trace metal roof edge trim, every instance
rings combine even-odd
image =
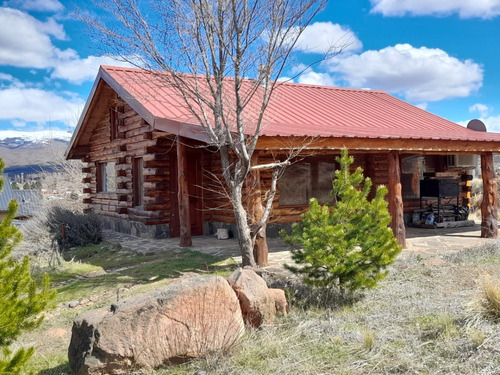
[[[212,142],[209,135],[206,132],[201,126],[177,121],[165,118],[161,118],[157,117],[154,122],[155,129],[173,134],[177,136],[181,136],[187,138],[203,142],[209,144]]]

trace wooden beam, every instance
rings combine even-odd
[[[497,194],[498,196],[497,187],[497,183],[494,169],[493,156],[491,152],[481,154],[481,164],[483,187],[483,199],[481,205],[481,214],[482,218],[481,227],[481,237],[486,238],[497,238],[498,234],[498,211]]]
[[[404,221],[404,217],[401,179],[400,160],[400,155],[398,151],[390,151],[388,156],[389,162],[389,184],[388,188],[389,192],[389,211],[392,218],[391,225],[394,235],[400,245],[404,248],[406,247],[406,237]]]
[[[187,175],[187,167],[186,148],[184,143],[185,139],[182,137],[178,137],[177,142],[177,168],[178,190],[178,203],[179,211],[180,233],[180,247],[188,247],[192,246],[191,229],[191,224],[189,210],[189,195]]]
[[[339,150],[343,147],[347,147],[351,153],[357,150],[365,152],[380,152],[393,150],[404,153],[419,154],[443,154],[466,153],[478,154],[484,152],[492,152],[498,150],[500,142],[492,140],[476,141],[462,140],[458,139],[454,140],[422,139],[386,138],[350,137],[318,137],[313,139],[306,137],[282,137],[260,136],[257,148],[261,150],[288,150],[299,145],[303,145],[303,150],[313,150],[332,149]]]
[[[260,175],[260,168],[252,171],[249,180],[249,212],[252,224],[257,223],[262,217],[264,212],[264,208],[262,204],[262,197]],[[266,223],[257,233],[251,233],[255,236],[254,251],[254,257],[256,262],[259,267],[264,267],[268,266],[268,248],[266,236]],[[251,165],[258,165],[259,161],[258,151],[253,153],[251,161]]]

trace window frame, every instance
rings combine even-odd
[[[97,162],[96,171],[97,169],[96,178],[96,187],[97,193],[116,193],[116,162],[107,161],[109,162]],[[113,171],[113,172],[111,177],[109,171]]]
[[[334,172],[339,167],[337,162],[335,160],[336,155],[331,156],[315,156],[305,157],[293,163],[292,166],[286,168],[278,183],[279,185],[279,207],[307,207],[309,204],[309,200],[314,197],[317,198],[320,204],[330,203],[334,202],[335,197],[331,196],[331,198],[326,200],[320,198],[326,196],[326,189],[320,190],[320,163],[331,164],[331,179],[328,180],[333,182]],[[295,165],[296,166],[306,165],[309,164],[309,186],[305,189],[306,193],[306,197],[301,197],[301,201],[294,203],[285,201],[282,194],[283,188],[283,183],[287,181],[286,178],[287,171]],[[297,182],[290,181],[290,187],[297,186]],[[328,190],[328,195],[333,189],[333,185],[329,185]],[[315,196],[317,192],[321,192],[320,197]]]
[[[137,157],[133,159],[133,207],[142,207],[144,204],[144,196],[145,198],[144,189],[144,157]]]

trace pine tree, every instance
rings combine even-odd
[[[54,298],[54,292],[50,290],[50,281],[48,276],[44,275],[40,290],[37,286],[30,273],[30,265],[28,256],[19,261],[11,257],[11,253],[14,247],[20,242],[22,237],[20,232],[12,223],[17,211],[18,206],[16,200],[9,202],[7,214],[0,224],[0,374],[21,374],[26,362],[34,352],[33,348],[26,349],[22,348],[13,353],[9,349],[10,344],[24,331],[36,328],[43,320],[41,313],[50,299]],[[3,171],[4,163],[0,158],[0,175]],[[0,191],[3,187],[4,180],[0,178]]]
[[[401,250],[389,226],[391,219],[384,196],[388,193],[386,186],[379,186],[376,190],[375,197],[370,201],[368,197],[372,187],[371,178],[364,178],[362,169],[359,167],[351,174],[350,167],[355,160],[348,155],[347,149],[343,149],[340,157],[335,158],[341,167],[335,173],[332,193],[336,199],[332,206],[319,204],[315,198],[311,198],[308,212],[302,215],[302,222],[294,224],[290,236],[282,230],[282,235],[287,243],[292,245],[292,258],[298,266],[285,265],[290,271],[302,275],[306,284],[316,286],[338,285],[342,290],[352,290],[375,287],[378,281],[387,275],[386,267],[392,263]]]

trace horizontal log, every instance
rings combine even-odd
[[[144,175],[144,181],[147,182],[165,182],[169,181],[169,180],[168,176],[160,175],[159,176],[153,175]]]
[[[166,159],[164,160],[155,160],[145,161],[144,163],[144,167],[147,168],[161,168],[170,169],[170,160]]]
[[[164,138],[168,138],[170,141],[174,142],[175,140],[175,135],[172,134],[167,132],[161,131],[153,131],[152,134],[153,139]]]
[[[159,175],[164,176],[169,176],[170,174],[170,168],[160,168],[156,167],[158,168],[144,168],[143,171],[143,175],[146,176],[155,176]]]
[[[128,212],[130,217],[131,216],[146,217],[153,218],[157,218],[161,216],[161,213],[153,211],[145,211],[144,209],[136,207],[133,208],[129,208]]]
[[[168,160],[170,159],[170,155],[168,153],[164,152],[165,153],[155,153],[145,154],[143,157],[143,158],[145,162],[154,161],[159,161]]]
[[[166,211],[170,212],[171,210],[171,206],[168,202],[168,204],[144,204],[144,209],[148,211]]]

